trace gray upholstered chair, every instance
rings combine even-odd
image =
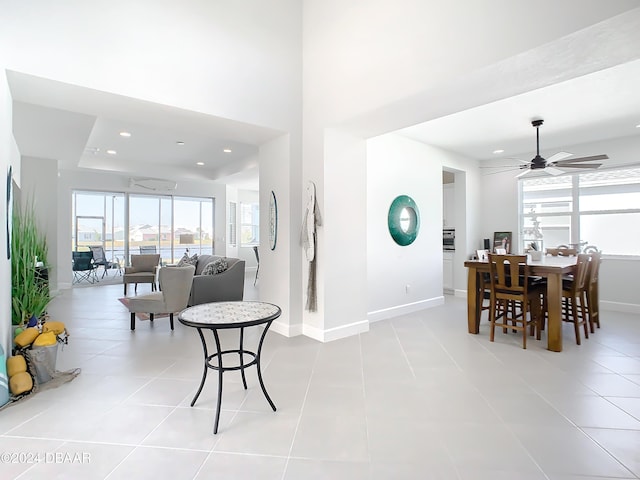
[[[144,254],[142,255],[131,255],[131,267],[125,267],[125,272],[123,276],[124,290],[124,295],[127,296],[127,285],[131,283],[135,283],[135,290],[137,293],[137,283],[150,283],[152,287],[152,291],[156,291],[156,269],[160,261],[160,254]]]
[[[128,301],[127,305],[131,315],[131,330],[135,330],[135,316],[136,312],[143,313],[148,313],[150,322],[154,320],[154,314],[169,314],[171,331],[174,329],[173,315],[187,307],[192,284],[192,280],[195,270],[194,266],[189,265],[182,267],[164,267],[159,270],[159,277],[160,291],[150,293],[150,294],[132,297],[127,297]]]

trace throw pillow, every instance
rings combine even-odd
[[[198,254],[194,254],[193,256],[189,257],[188,253],[185,253],[176,266],[180,267],[190,265],[196,266],[198,259]]]
[[[220,258],[206,265],[202,272],[202,275],[213,275],[224,272],[228,269],[228,263],[226,258]]]

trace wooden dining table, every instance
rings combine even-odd
[[[545,277],[547,281],[547,314],[548,318],[547,327],[547,348],[552,351],[558,352],[562,351],[562,276],[572,273],[575,268],[577,257],[563,257],[543,256],[541,260],[531,260],[527,262],[530,267],[530,275]],[[465,262],[468,271],[467,306],[468,320],[468,332],[472,334],[478,334],[484,293],[480,290],[482,283],[479,276],[490,271],[489,261],[470,260]]]

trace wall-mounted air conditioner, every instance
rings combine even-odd
[[[129,187],[131,188],[138,187],[154,191],[169,191],[177,189],[177,184],[175,181],[159,179],[145,178],[129,178]]]

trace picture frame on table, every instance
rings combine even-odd
[[[495,253],[499,253],[497,249],[504,249],[505,254],[512,254],[512,232],[494,232],[494,236],[493,249]]]
[[[489,250],[485,249],[479,249],[481,250],[476,250],[476,255],[478,260],[481,261],[488,261]]]

